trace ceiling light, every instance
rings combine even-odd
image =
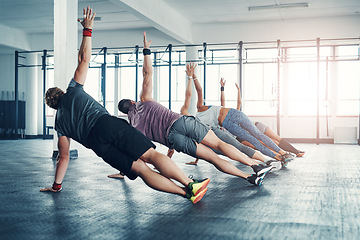
[[[252,6],[248,7],[248,11],[263,10],[270,9],[274,9],[291,8],[308,7],[308,3],[304,2],[302,3],[296,3],[280,4],[270,5],[256,6]]]

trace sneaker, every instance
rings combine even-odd
[[[188,191],[190,191],[193,197],[194,196],[198,195],[201,192],[206,188],[210,181],[210,179],[206,178],[207,179],[199,180],[193,179],[192,178],[193,182],[190,182],[187,187]]]
[[[261,174],[263,175],[258,176],[255,174],[253,174],[246,179],[248,182],[257,186],[261,186],[264,178],[266,174],[266,173]]]
[[[207,188],[205,188],[205,189],[198,193],[196,196],[192,196],[188,198],[193,204],[195,204],[201,200],[204,196],[207,191]]]
[[[282,167],[281,161],[273,160],[269,160],[265,162],[265,164],[273,167],[273,170],[277,171],[281,169]]]
[[[266,165],[262,165],[258,164],[260,165],[253,165],[251,166],[254,171],[257,175],[258,176],[259,176],[270,171],[273,167],[273,166]]]
[[[297,152],[296,157],[301,157],[306,153],[303,151],[298,151],[298,154]]]
[[[293,156],[290,154],[285,154],[281,156],[281,163],[283,167],[286,167],[289,161],[290,162],[292,159],[293,161]]]
[[[286,161],[292,161],[295,157],[296,156],[290,153],[284,153],[286,154],[282,155],[283,159],[284,157]]]

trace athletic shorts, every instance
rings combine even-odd
[[[126,120],[108,115],[104,115],[98,119],[95,125],[91,130],[87,139],[89,147],[100,157],[106,162],[113,167],[125,174],[129,179],[133,180],[137,178],[137,175],[132,172],[131,169],[133,162],[139,159],[148,149],[157,147],[152,142],[139,131],[130,125]]]
[[[183,116],[175,121],[169,131],[168,137],[168,141],[173,149],[179,152],[182,152],[196,158],[196,153],[197,147],[196,143],[200,143],[204,138],[209,131],[211,129],[193,116]]]
[[[255,122],[255,126],[261,131],[259,132],[265,133],[265,132],[268,127],[267,125],[261,122]]]

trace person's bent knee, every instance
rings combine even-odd
[[[150,148],[139,158],[142,160],[146,162],[150,162],[148,161],[154,157],[152,156],[158,152],[154,149],[154,148]]]
[[[131,168],[131,171],[137,175],[137,176],[141,176],[141,173],[144,171],[148,169],[148,167],[144,161],[140,159],[137,159],[139,160],[134,161]]]

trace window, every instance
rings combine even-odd
[[[258,63],[256,64],[246,64],[243,68],[244,72],[243,76],[242,99],[242,109],[247,115],[258,116],[275,116],[277,112],[277,63]]]
[[[338,62],[337,80],[337,96],[338,94],[337,110],[336,114],[342,116],[359,116],[360,84],[360,65],[359,61],[345,61],[343,62]]]

